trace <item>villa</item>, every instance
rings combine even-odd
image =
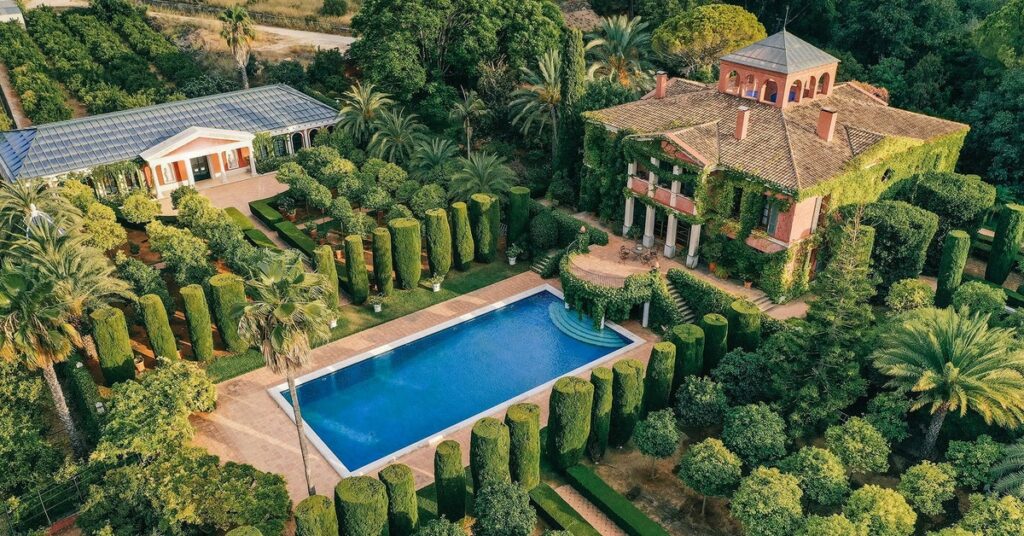
[[[658,73],[655,89],[638,101],[588,113],[587,164],[591,169],[599,166],[594,157],[611,138],[621,139],[627,165],[624,193],[623,233],[636,235],[647,248],[658,244],[667,257],[685,251],[685,263],[693,268],[703,252],[707,261],[732,269],[746,280],[753,280],[778,302],[801,293],[815,273],[820,240],[815,240],[824,217],[840,205],[873,201],[891,184],[909,175],[930,170],[951,171],[955,167],[968,125],[890,107],[876,88],[856,82],[835,83],[839,60],[784,30],[720,59],[718,84],[705,84]],[[638,202],[645,208],[639,224],[634,220]],[[702,235],[709,244],[701,248]],[[736,240],[747,247],[731,245]]]
[[[54,178],[75,174],[89,175],[98,195],[105,196],[145,187],[158,198],[164,198],[181,185],[195,186],[206,181],[216,184],[246,179],[257,174],[256,159],[290,154],[311,144],[313,136],[321,130],[331,131],[337,119],[337,110],[285,84],[261,87],[46,124],[0,133],[0,177],[8,181],[35,178]],[[254,148],[254,141],[261,134],[269,135],[273,146]],[[99,172],[105,168],[114,172]]]

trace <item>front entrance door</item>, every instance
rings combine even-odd
[[[201,157],[193,158],[190,162],[193,174],[194,180],[197,181],[209,179],[211,178],[211,174],[207,156],[203,156]]]

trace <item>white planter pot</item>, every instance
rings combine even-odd
[[[512,266],[516,265],[517,259],[517,257],[513,256],[514,257],[509,257],[508,260],[509,265]]]
[[[373,304],[373,309],[375,313],[380,313],[382,310],[382,304]]]
[[[332,329],[337,327],[338,323],[337,319],[332,319],[329,325],[330,329],[331,327]]]
[[[435,292],[439,292],[441,289],[441,283],[432,283],[432,291]]]

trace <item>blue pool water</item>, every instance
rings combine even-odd
[[[609,354],[618,348],[601,347],[578,341],[559,330],[549,318],[548,306],[561,299],[548,291],[544,291],[376,356],[301,384],[297,390],[304,420],[348,470],[355,471]],[[620,349],[631,342],[617,333],[621,340]],[[291,403],[286,388],[281,394]]]

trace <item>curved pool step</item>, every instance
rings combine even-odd
[[[565,309],[563,304],[559,302],[550,304],[548,310],[550,319],[563,333],[580,341],[597,346],[614,348],[618,348],[624,345],[623,339],[619,334],[608,328],[602,330],[593,328],[593,320],[587,316],[580,318],[577,312]]]

